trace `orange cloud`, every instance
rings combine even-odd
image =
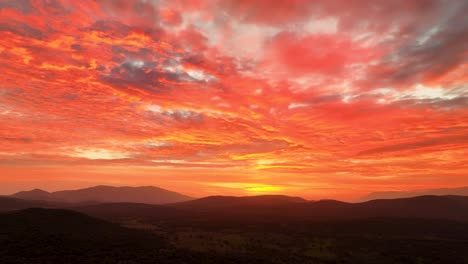
[[[468,166],[463,162],[468,153],[468,89],[466,75],[467,61],[465,16],[468,6],[462,2],[447,4],[442,1],[403,1],[381,2],[371,6],[365,1],[289,1],[273,4],[269,1],[158,1],[62,1],[8,1],[0,3],[0,185],[0,192],[36,187],[55,189],[80,187],[96,184],[134,185],[158,185],[196,196],[219,194],[246,195],[265,193],[282,193],[314,199],[325,198],[351,199],[371,191],[458,186],[468,184]]]

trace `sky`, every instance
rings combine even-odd
[[[74,189],[96,185],[134,186],[153,185],[194,196],[283,194],[315,199],[330,198],[351,201],[370,192],[468,186],[468,0],[394,0],[390,1],[308,0],[271,1],[267,0],[68,0],[0,0],[0,194],[35,188],[50,190]]]

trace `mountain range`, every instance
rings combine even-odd
[[[0,211],[16,210],[34,207],[51,208],[65,208],[102,218],[120,218],[129,216],[156,221],[180,221],[188,218],[202,222],[266,222],[315,221],[339,219],[360,219],[376,217],[397,217],[443,219],[468,221],[468,196],[454,195],[426,195],[416,196],[420,192],[394,193],[392,197],[399,195],[415,195],[415,197],[388,199],[374,199],[358,203],[350,203],[333,200],[327,200],[309,201],[302,198],[282,195],[266,195],[241,197],[227,196],[212,196],[196,199],[185,195],[155,187],[126,187],[96,186],[88,188],[76,190],[49,192],[38,189],[20,192],[0,198]],[[464,194],[468,188],[459,188],[455,189],[445,189],[429,190],[421,193],[455,194],[454,193]],[[377,194],[370,194],[367,198],[386,196]]]
[[[70,203],[106,203],[129,202],[135,203],[158,204],[173,203],[186,201],[194,199],[194,198],[185,195],[160,188],[151,186],[133,187],[124,187],[102,186],[103,185],[83,189],[48,192],[40,189],[36,189],[29,191],[22,191],[9,196],[11,197],[28,200],[37,200]]]
[[[281,195],[263,195],[261,199],[253,198],[237,197],[217,196],[212,196],[198,199],[179,193],[153,186],[129,187],[118,187],[101,185],[82,189],[49,192],[39,189],[35,189],[28,191],[21,191],[8,196],[26,200],[35,200],[65,203],[134,203],[157,204],[166,204],[193,201],[194,205],[205,204],[209,204],[216,207],[217,203],[226,204],[235,203],[231,206],[241,205],[245,202],[252,203],[273,203],[280,204],[286,202],[304,202],[308,201],[300,197],[293,197]],[[468,185],[467,187],[431,189],[424,190],[402,191],[374,192],[358,199],[358,202],[362,202],[381,199],[391,199],[406,198],[431,195],[440,196],[454,195],[459,196],[468,196]]]
[[[341,220],[363,219],[379,217],[431,219],[440,219],[462,221],[468,221],[468,196],[421,196],[409,198],[375,200],[359,203],[349,203],[332,200],[308,201],[296,197],[264,195],[262,196],[240,197],[215,196],[169,204],[148,204],[129,202],[91,203],[66,203],[54,201],[27,200],[10,197],[0,197],[0,211],[9,211],[34,207],[51,208],[62,208],[69,209],[100,218],[111,220],[122,218],[131,217],[153,222],[179,222],[187,220],[200,223],[268,223]]]

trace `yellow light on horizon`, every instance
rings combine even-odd
[[[282,192],[285,188],[281,186],[257,183],[253,183],[233,182],[227,182],[223,183],[217,182],[213,182],[215,183],[211,183],[208,185],[227,188],[238,189],[242,190],[247,194],[255,195],[258,194],[277,194]]]
[[[256,194],[268,194],[280,192],[280,191],[284,189],[278,186],[267,185],[259,184],[255,184],[254,186],[245,188],[245,189],[247,193]]]

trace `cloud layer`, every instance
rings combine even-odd
[[[5,192],[31,185],[57,188],[106,183],[125,185],[154,184],[199,196],[213,194],[253,194],[278,192],[311,198],[330,197],[348,199],[370,191],[468,185],[468,165],[464,161],[468,155],[468,22],[466,1],[419,0],[371,1],[304,1],[300,0],[280,1],[249,0],[235,1],[181,0],[79,1],[7,0],[0,3],[0,139],[0,180]]]

